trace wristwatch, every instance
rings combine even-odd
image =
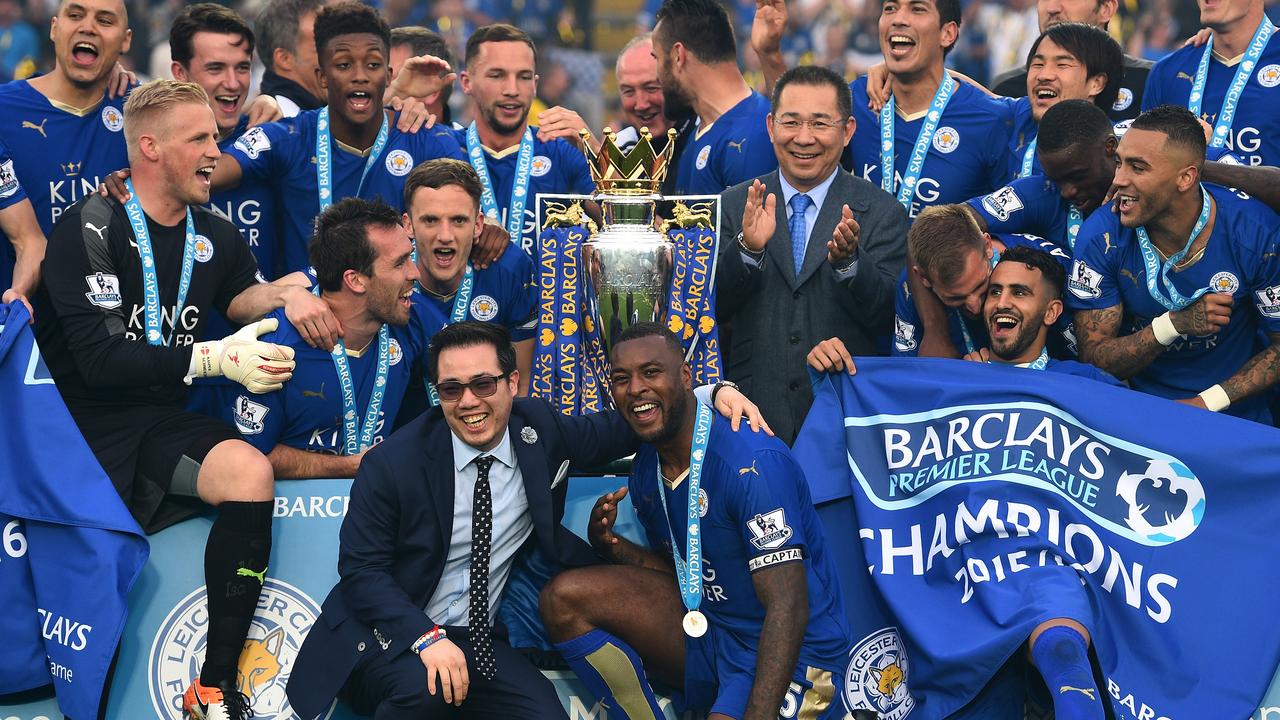
[[[712,406],[714,406],[717,395],[723,388],[728,387],[737,390],[741,393],[739,386],[734,382],[727,380],[721,380],[714,385],[710,397]]]

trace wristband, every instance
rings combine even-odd
[[[1176,329],[1173,323],[1170,313],[1166,312],[1153,320],[1151,326],[1157,342],[1163,346],[1167,347],[1180,338],[1181,334]]]
[[[715,400],[720,390],[726,387],[732,388],[740,391],[739,386],[734,382],[726,380],[721,380],[713,386],[710,397],[710,404],[713,408],[715,405]]]
[[[744,241],[744,236],[741,231],[737,236],[736,240],[739,247],[742,252],[748,255],[753,259],[758,260],[763,257],[764,253],[763,249],[757,251],[749,248]]]
[[[1230,406],[1231,401],[1227,393],[1219,383],[1215,385],[1198,394],[1198,396],[1205,404],[1208,410],[1215,412],[1219,412],[1226,409]]]
[[[424,650],[433,644],[447,637],[447,633],[443,627],[436,625],[417,639],[411,647],[415,654],[419,654]]]

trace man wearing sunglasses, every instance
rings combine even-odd
[[[345,330],[333,352],[309,346],[281,311],[273,315],[279,324],[268,341],[294,349],[297,366],[293,381],[278,391],[253,396],[232,385],[209,385],[192,392],[212,393],[215,398],[200,398],[200,407],[215,407],[219,416],[237,429],[243,438],[267,456],[278,479],[353,476],[368,448],[388,436],[406,390],[413,381],[414,360],[425,355],[429,338],[446,323],[443,314],[411,293],[419,274],[411,257],[412,245],[396,211],[382,202],[347,197],[318,215],[308,252],[319,294]]]
[[[586,543],[561,525],[569,466],[596,466],[635,452],[640,442],[617,412],[563,417],[541,399],[516,398],[520,377],[508,331],[498,324],[464,321],[446,326],[431,339],[428,371],[442,402],[400,430],[364,457],[352,487],[350,505],[340,535],[339,582],[330,594],[297,659],[288,688],[290,704],[299,717],[317,717],[339,693],[358,711],[381,719],[455,717],[565,718],[561,703],[548,679],[493,632],[493,619],[519,551],[530,542],[569,568],[602,562]],[[759,411],[734,389],[724,385],[715,398],[717,410],[737,424],[745,411],[759,428]]]

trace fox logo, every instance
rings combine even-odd
[[[279,657],[284,637],[284,629],[276,628],[261,639],[246,638],[238,665],[238,676],[237,681],[238,689],[248,697],[254,698],[258,690],[270,684],[280,673],[282,667]]]
[[[899,686],[901,686],[905,678],[903,672],[896,662],[893,662],[880,669],[872,668],[870,670],[877,684],[877,689],[881,695],[888,697],[893,697]]]
[[[46,139],[48,138],[44,127],[47,122],[47,117],[42,119],[42,120],[38,125],[30,121],[25,120],[21,122],[21,127],[25,129],[31,129],[36,131]]]
[[[1059,688],[1059,694],[1064,694],[1071,691],[1078,692],[1086,696],[1091,700],[1097,701],[1094,688],[1080,688],[1064,685]]]

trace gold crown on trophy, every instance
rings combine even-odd
[[[617,144],[616,135],[609,126],[602,130],[603,138],[598,152],[593,152],[589,144],[590,134],[585,128],[580,131],[580,142],[599,192],[606,195],[656,195],[669,169],[669,163],[674,151],[677,132],[674,128],[667,130],[667,143],[661,152],[655,150],[652,135],[646,126],[639,131],[639,139],[629,152],[624,153]]]

